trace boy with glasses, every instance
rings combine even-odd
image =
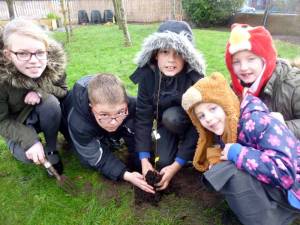
[[[116,76],[109,74],[100,74],[93,76],[86,76],[77,81],[65,100],[63,104],[63,108],[64,118],[67,122],[70,136],[74,147],[79,156],[81,162],[98,171],[109,179],[116,180],[124,180],[129,182],[147,192],[154,193],[153,188],[145,182],[142,175],[137,172],[129,172],[129,170],[123,162],[112,153],[112,142],[118,141],[122,138],[127,146],[129,153],[134,154],[134,126],[135,104],[135,99],[127,96],[124,86]]]
[[[37,25],[30,21],[22,19],[15,19],[8,23],[0,34],[0,135],[5,138],[9,149],[15,158],[23,162],[39,164],[44,163],[47,158],[56,169],[58,173],[62,173],[63,169],[56,147],[57,135],[61,119],[61,111],[59,102],[67,93],[67,86],[65,82],[65,56],[63,48],[55,41],[49,38],[45,32]],[[41,142],[37,134],[43,132],[45,139],[45,147]]]

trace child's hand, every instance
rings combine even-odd
[[[144,191],[150,193],[155,194],[154,188],[148,184],[146,184],[148,183],[144,180],[143,175],[139,174],[141,173],[135,172],[130,172],[126,171],[124,174],[123,179],[129,182],[138,187]]]
[[[228,160],[228,153],[230,148],[232,144],[233,143],[228,143],[226,144],[225,145],[225,146],[222,152],[221,151],[221,155],[220,159],[223,160]]]
[[[36,165],[44,163],[45,159],[45,156],[43,146],[41,143],[42,142],[37,142],[28,149],[25,153],[26,157],[30,160],[32,160]]]
[[[154,168],[153,168],[151,163],[149,162],[148,158],[143,158],[141,161],[142,169],[142,173],[145,179],[146,173],[147,175],[148,170],[154,171]]]
[[[41,99],[40,95],[36,92],[35,91],[31,91],[27,93],[25,97],[24,102],[29,105],[34,105],[39,104]]]
[[[171,180],[176,173],[180,170],[181,166],[180,164],[175,161],[175,162],[170,165],[167,166],[161,169],[160,174],[161,176],[162,174],[162,178],[160,182],[155,185],[159,188],[156,189],[160,191],[167,188]]]

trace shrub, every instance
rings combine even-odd
[[[227,24],[229,20],[235,11],[243,5],[244,0],[183,0],[182,3],[185,11],[189,19],[198,26],[208,27],[209,26],[223,25]]]
[[[60,19],[60,16],[56,15],[58,14],[52,13],[48,13],[46,16],[47,19]]]

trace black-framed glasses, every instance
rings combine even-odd
[[[107,124],[112,122],[113,120],[117,120],[115,121],[120,122],[120,120],[125,118],[128,114],[128,109],[127,107],[125,108],[120,110],[119,112],[112,116],[113,115],[109,115],[104,113],[100,113],[96,112],[92,107],[92,110],[97,120],[98,120],[103,123]]]
[[[46,51],[41,51],[33,52],[35,53],[25,51],[15,52],[11,50],[8,50],[11,52],[16,55],[17,59],[21,61],[28,61],[32,58],[33,54],[38,60],[46,60],[47,58],[48,52]]]

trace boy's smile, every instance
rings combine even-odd
[[[216,104],[212,103],[199,103],[195,108],[195,113],[200,122],[203,127],[217,135],[222,135],[224,132],[226,120],[226,115],[223,109],[223,108]]]
[[[164,75],[169,76],[174,76],[179,73],[183,69],[185,61],[183,60],[182,56],[173,49],[160,49],[157,54],[156,58],[159,69]]]

